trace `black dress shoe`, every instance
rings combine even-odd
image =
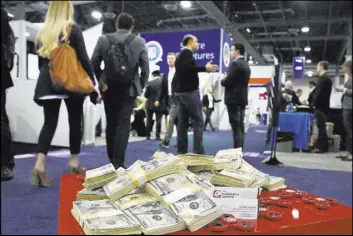
[[[8,181],[14,178],[13,174],[12,170],[8,169],[10,168],[3,167],[1,169],[1,181]]]
[[[150,136],[149,138],[147,135],[146,140],[150,140]]]
[[[163,140],[159,137],[156,137],[157,142],[158,141],[159,141]]]

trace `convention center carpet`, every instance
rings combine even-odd
[[[57,234],[57,222],[60,180],[61,174],[66,173],[67,169],[69,153],[68,149],[50,151],[47,160],[47,172],[53,179],[53,185],[49,188],[40,188],[30,185],[29,173],[35,161],[35,155],[21,155],[16,158],[15,178],[11,181],[1,183],[1,235],[8,235],[24,234],[31,235],[53,235]],[[261,171],[271,175],[284,177],[288,186],[315,194],[322,197],[333,197],[345,205],[352,206],[352,174],[348,172],[333,171],[288,167],[282,167],[263,165],[261,156],[249,155],[244,157],[248,162]],[[128,166],[138,160],[148,161],[152,155],[158,148],[159,141],[151,140],[136,142],[129,143],[126,155],[126,160],[125,165]],[[215,155],[218,150],[232,148],[232,136],[230,131],[219,131],[217,132],[204,132],[204,143],[207,154]],[[81,164],[89,169],[98,167],[108,163],[105,146],[98,147],[83,147],[80,157]],[[263,151],[263,142],[265,133],[257,128],[257,131],[249,130],[252,135],[247,135],[245,142],[245,148],[244,153],[259,153]],[[192,151],[192,136],[189,136],[189,151]],[[176,153],[176,148],[170,148],[167,152]],[[171,143],[175,143],[174,137]]]

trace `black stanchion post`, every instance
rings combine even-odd
[[[274,78],[272,82],[273,94],[271,98],[268,99],[272,99],[272,105],[273,103],[272,111],[272,115],[271,124],[272,128],[271,133],[271,138],[270,142],[271,148],[271,153],[270,157],[266,159],[262,162],[263,164],[272,165],[282,165],[283,163],[278,160],[276,156],[277,139],[278,125],[279,121],[280,103],[280,89],[282,73],[282,60],[280,64],[276,58],[275,59],[275,73]]]

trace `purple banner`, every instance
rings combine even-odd
[[[292,79],[300,79],[304,77],[305,69],[305,57],[301,56],[302,57],[293,57],[292,68]]]
[[[223,44],[221,50],[222,60],[220,68],[220,72],[227,72],[232,60],[231,58],[230,49],[234,42],[231,39],[227,33],[222,28],[222,33],[223,41],[222,39]]]
[[[161,73],[166,73],[168,70],[167,60],[166,60],[168,52],[180,53],[182,46],[182,39],[186,34],[190,34],[194,35],[198,38],[199,46],[199,50],[194,53],[194,57],[198,66],[202,66],[211,60],[213,64],[220,65],[220,53],[221,29],[215,29],[211,30],[187,31],[174,32],[162,33],[144,33],[139,35],[146,40],[146,44],[148,51],[149,60],[150,66],[155,65],[159,65]]]

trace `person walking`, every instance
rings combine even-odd
[[[117,168],[124,167],[125,154],[129,138],[131,115],[135,106],[136,97],[140,95],[145,86],[145,82],[148,81],[149,71],[148,55],[145,40],[140,37],[132,35],[134,28],[134,19],[129,13],[122,13],[117,17],[116,24],[116,33],[104,35],[99,38],[91,59],[94,69],[95,74],[99,82],[102,93],[107,121],[106,134],[107,152],[110,162]],[[100,67],[103,60],[105,65],[104,70]],[[141,69],[140,76],[137,70]]]
[[[185,154],[188,150],[188,136],[187,134],[189,117],[191,118],[194,135],[194,153],[199,154],[204,154],[205,152],[203,144],[203,125],[202,104],[199,89],[199,81],[198,72],[213,72],[217,70],[218,66],[209,62],[204,66],[198,67],[192,54],[198,49],[198,38],[189,34],[184,37],[182,42],[183,48],[178,56],[177,56],[175,65],[176,69],[174,80],[175,80],[175,89],[177,100],[179,106],[177,142],[177,150],[178,154]]]
[[[156,120],[155,125],[156,123],[156,140],[161,140],[160,136],[161,130],[161,126],[162,118],[165,107],[165,103],[163,102],[158,104],[158,106],[157,107],[155,103],[162,83],[162,79],[160,78],[160,74],[159,70],[157,70],[152,72],[152,75],[153,79],[148,82],[146,86],[146,89],[144,95],[146,97],[147,101],[147,134],[147,140],[150,140],[150,132],[152,131],[153,125],[153,115],[155,115]]]
[[[9,122],[8,116],[6,110],[6,96],[7,90],[13,86],[13,82],[10,73],[14,65],[14,61],[15,37],[9,22],[8,13],[1,7],[1,46],[2,44],[1,53],[1,181],[8,181],[13,179],[13,170],[15,165],[14,158],[14,154],[12,148],[12,139]]]
[[[215,131],[215,127],[214,129],[211,119],[211,116],[214,110],[215,104],[216,103],[220,102],[222,100],[216,100],[213,94],[213,92],[212,88],[208,88],[206,93],[203,97],[202,104],[203,102],[203,109],[205,113],[206,117],[204,125],[204,131],[206,130],[207,124],[209,124],[213,132]]]
[[[83,104],[85,95],[78,94],[71,92],[59,90],[52,84],[49,65],[50,60],[48,58],[52,51],[60,45],[64,41],[68,39],[70,45],[76,51],[77,57],[83,68],[89,76],[95,86],[95,80],[91,63],[88,57],[82,32],[79,26],[73,22],[74,14],[74,9],[71,1],[51,1],[46,15],[43,28],[39,31],[37,39],[39,48],[38,53],[41,60],[39,64],[40,72],[37,84],[35,89],[34,100],[38,105],[43,107],[44,113],[44,124],[39,135],[37,157],[34,167],[31,172],[31,180],[32,184],[46,187],[50,186],[52,179],[45,173],[45,157],[48,151],[57,127],[61,103],[60,101],[64,99],[68,112],[70,135],[69,133],[70,150],[71,156],[68,163],[70,173],[85,173],[86,169],[80,165],[79,161],[82,133],[81,126],[83,114]],[[96,98],[100,100],[100,94],[97,86],[95,89]],[[71,32],[66,29],[71,28]]]
[[[344,86],[337,86],[336,89],[338,91],[343,92],[342,100],[343,116],[343,122],[346,132],[346,148],[347,154],[343,156],[339,156],[338,158],[340,158],[344,161],[352,161],[352,60],[348,60],[342,66],[345,73],[346,78],[348,78],[348,79]]]

